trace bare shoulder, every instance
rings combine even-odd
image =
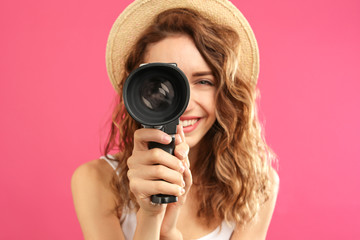
[[[71,183],[73,188],[80,184],[81,185],[85,184],[86,185],[90,183],[93,184],[107,185],[111,180],[113,174],[113,170],[109,164],[105,161],[102,159],[98,159],[83,164],[77,168],[73,174]]]
[[[275,208],[277,196],[279,191],[280,180],[279,176],[275,170],[271,167],[269,174],[270,179],[271,183],[270,195],[268,200],[261,206],[261,208],[257,214],[255,220],[249,223],[245,226],[237,226],[230,240],[235,240],[239,239],[246,240],[262,240],[266,239],[267,230],[270,224],[273,213]]]
[[[85,238],[98,239],[104,239],[105,235],[113,234],[118,236],[122,236],[122,232],[120,227],[118,214],[116,210],[116,197],[110,185],[114,174],[114,171],[110,165],[103,159],[99,159],[97,160],[93,160],[78,167],[73,174],[71,181],[71,186],[74,204],[77,216]]]
[[[110,185],[113,175],[113,169],[107,162],[102,159],[98,159],[86,163],[78,167],[73,174],[71,181],[71,187],[73,195],[74,200],[75,208],[77,208],[77,204],[84,204],[84,202],[88,203],[94,200],[99,200],[114,203],[113,198],[115,198]],[[115,207],[113,203],[111,207]]]
[[[277,198],[276,197],[278,193],[280,184],[280,178],[278,174],[275,169],[271,168],[270,167],[270,171],[269,173],[271,184],[272,182],[271,189],[272,197],[273,197]]]
[[[110,183],[113,175],[113,171],[114,171],[108,163],[102,159],[98,159],[86,163],[78,167],[74,172],[71,181],[71,186],[75,208],[78,214],[79,207],[81,206],[93,204],[98,204],[101,202],[113,203],[110,205],[112,206],[106,205],[108,207],[115,207],[113,199],[115,197],[112,191]]]

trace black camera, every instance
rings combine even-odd
[[[142,65],[129,74],[125,82],[123,90],[123,97],[126,109],[132,118],[141,124],[144,128],[154,128],[159,129],[172,136],[172,142],[167,145],[154,142],[149,142],[149,148],[160,148],[173,155],[175,144],[175,136],[180,117],[186,109],[190,98],[190,90],[188,81],[184,73],[179,69],[175,63],[148,63]],[[152,202],[158,204],[177,202],[177,196],[158,194],[150,197]]]

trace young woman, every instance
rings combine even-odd
[[[262,136],[256,110],[258,59],[257,45],[251,29],[244,17],[231,3],[225,0],[189,0],[180,1],[158,0],[138,0],[129,6],[116,21],[110,33],[107,49],[107,65],[110,78],[119,95],[119,102],[114,111],[111,132],[103,158],[81,165],[73,174],[72,187],[75,208],[85,239],[199,239],[203,240],[218,239],[265,239],[267,231],[275,205],[279,181],[276,172],[270,167],[274,157]],[[190,84],[190,102],[180,120],[176,136],[174,156],[158,148],[148,149],[148,142],[170,143],[171,137],[160,130],[143,128],[128,115],[121,95],[126,77],[141,64],[154,62],[175,63],[185,74]],[[160,193],[178,196],[178,202],[167,204],[152,204],[150,196]]]

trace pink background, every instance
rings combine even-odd
[[[0,176],[0,239],[82,239],[81,231],[75,215],[70,189],[70,178],[75,168],[85,162],[99,157],[107,130],[106,126],[114,100],[114,92],[108,80],[105,65],[105,47],[108,33],[113,22],[119,13],[130,1],[42,0],[33,1],[17,0],[3,0],[0,4],[0,151],[1,155]],[[248,18],[256,34],[260,48],[261,66],[259,84],[262,94],[259,114],[265,123],[267,141],[279,156],[280,193],[267,239],[360,239],[360,129],[359,125],[360,85],[360,0],[305,0],[289,1],[248,0],[234,2]]]

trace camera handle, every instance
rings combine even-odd
[[[177,131],[177,126],[179,123],[179,119],[176,120],[163,126],[145,126],[143,125],[144,128],[152,128],[159,129],[169,134],[172,138],[172,140],[170,144],[162,144],[155,142],[149,142],[148,146],[150,150],[151,149],[155,148],[159,148],[171,154],[172,155],[174,155],[175,141],[175,135]],[[151,202],[155,204],[166,204],[175,202],[179,201],[177,196],[162,194],[151,195]]]
[[[179,201],[177,200],[179,199],[175,196],[162,194],[151,195],[151,202],[157,204],[166,204]],[[155,148],[159,148],[173,155],[174,155],[175,141],[175,135],[172,135],[172,140],[170,144],[162,144],[155,142],[149,142],[149,149]]]
[[[150,148],[148,149],[159,148],[167,152],[172,155],[174,155],[175,141],[175,135],[171,135],[172,139],[171,143],[169,144],[162,144],[155,142],[149,142],[148,147]]]

